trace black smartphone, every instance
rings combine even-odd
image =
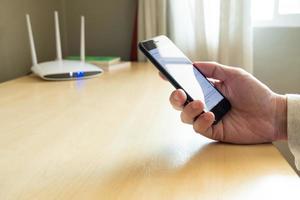
[[[162,35],[145,41],[139,42],[139,48],[143,53],[156,67],[169,81],[176,89],[181,89],[185,92],[187,96],[187,100],[185,105],[194,100],[200,100],[205,103],[205,107],[204,112],[210,111],[214,113],[215,117],[215,124],[230,110],[231,106],[230,102],[226,99],[224,95],[218,90],[214,86],[205,76],[199,69],[193,66],[193,64],[175,44],[167,37]]]

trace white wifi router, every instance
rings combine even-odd
[[[38,63],[37,58],[33,36],[31,24],[30,17],[27,13],[26,17],[31,51],[31,54],[33,66],[31,67],[31,71],[35,74],[43,79],[48,80],[69,80],[85,78],[91,78],[99,75],[104,71],[96,66],[85,62],[85,20],[83,16],[81,18],[81,37],[80,54],[81,60],[77,61],[63,60],[62,57],[61,43],[59,25],[58,12],[56,11],[54,12],[55,26],[56,48],[57,54],[57,59],[53,61],[44,62],[42,63]]]

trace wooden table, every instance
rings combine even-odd
[[[219,199],[300,199],[299,178],[278,151],[272,144],[241,146],[216,143],[194,133],[192,127],[180,123],[179,114],[169,106],[168,97],[173,88],[157,76],[157,71],[148,64],[135,64],[130,68],[104,74],[97,78],[85,80],[56,82],[43,81],[33,75],[0,84],[0,199],[90,199]]]

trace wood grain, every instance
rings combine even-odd
[[[129,68],[103,74],[99,78],[74,81],[52,82],[43,81],[34,76],[23,77],[0,85],[0,199],[131,199],[284,199],[299,199],[299,178],[272,144],[240,146],[216,143],[195,133],[191,127],[181,123],[177,112],[172,109],[167,98],[173,89],[168,82],[160,80],[155,69],[149,64],[136,64]]]

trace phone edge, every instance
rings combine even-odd
[[[154,39],[149,39],[151,40],[145,40],[138,43],[138,46],[139,48],[144,54],[160,72],[164,73],[163,74],[173,86],[177,89],[181,89],[185,92],[187,96],[187,100],[184,105],[184,106],[193,101],[192,97],[188,94],[172,76],[168,74],[164,68],[157,62],[143,45],[143,43]],[[223,96],[223,99],[208,112],[214,112],[215,118],[214,125],[218,123],[226,113],[230,111],[231,107],[231,104],[227,98],[216,88],[198,68],[196,68],[202,75],[217,91],[217,92]],[[221,105],[223,105],[225,106],[221,108]]]

